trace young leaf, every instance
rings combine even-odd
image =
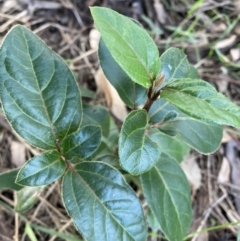
[[[188,230],[190,226],[192,216],[191,211],[191,205],[190,188],[187,180],[182,170],[177,162],[166,156],[162,155],[160,159],[156,165],[149,171],[141,175],[141,181],[143,189],[144,195],[151,209],[158,221],[160,225],[162,231],[165,235],[170,241],[182,241]]]
[[[100,63],[105,75],[107,78],[117,91],[119,95],[125,104],[131,108],[134,108],[142,104],[146,101],[147,95],[147,89],[136,83],[131,80],[131,79],[123,70],[114,59],[111,55],[105,44],[101,38],[99,45],[99,48],[98,52]]]
[[[159,159],[161,152],[160,147],[157,143],[150,139],[147,132],[148,122],[148,118],[146,110],[135,110],[130,113],[125,120],[122,126],[119,138],[119,153],[120,163],[124,169],[133,175],[138,175],[151,169],[156,163]]]
[[[62,152],[65,158],[69,160],[69,161],[74,157],[76,157],[80,159],[84,159],[92,155],[98,148],[100,144],[101,140],[101,128],[97,126],[90,125],[82,127],[78,132],[73,133],[70,135],[63,141],[62,146]]]
[[[1,173],[0,174],[0,191],[5,189],[9,189],[17,191],[21,190],[24,187],[15,183],[16,178],[19,171],[19,168],[15,168],[17,169],[12,169],[12,170]]]
[[[32,207],[38,200],[38,195],[44,190],[45,186],[39,186],[31,187],[25,186],[24,188],[17,192],[17,202],[15,206],[14,210],[19,213],[23,213],[27,211],[32,208]]]
[[[63,178],[62,189],[63,201],[68,212],[78,230],[82,233],[86,240],[91,241],[101,240],[108,241],[118,240],[131,241],[142,241],[146,240],[146,226],[142,209],[139,201],[132,189],[125,181],[120,173],[115,169],[105,164],[98,162],[83,162],[75,166],[75,171],[68,170]]]
[[[81,127],[89,124],[101,126],[103,136],[106,137],[108,136],[110,127],[110,114],[108,110],[102,106],[100,105],[94,105],[94,106],[83,103],[83,118],[82,122]]]
[[[160,60],[160,68],[159,73],[163,74],[164,76],[164,81],[162,84],[161,88],[162,88],[172,82],[180,78],[187,77],[189,73],[190,69],[189,62],[188,64],[187,56],[180,49],[172,47],[167,50],[161,55]]]
[[[56,149],[57,143],[62,141],[66,136],[76,131],[80,125],[82,112],[80,95],[79,90],[72,73],[65,62],[61,58],[45,45],[45,43],[29,30],[22,26],[17,25],[10,30],[3,42],[0,52],[0,68],[0,90],[3,107],[7,118],[16,132],[23,138],[33,145],[46,150]]]
[[[157,75],[159,71],[159,53],[157,48],[154,42],[151,37],[147,34],[145,30],[135,23],[130,19],[112,10],[106,8],[96,7],[92,7],[91,12],[94,19],[94,23],[100,32],[104,42],[111,53],[113,57],[121,67],[129,76],[133,81],[147,88],[151,86],[151,80],[154,80]]]
[[[158,123],[163,121],[166,114],[173,111],[177,113],[177,117],[164,123],[159,126],[159,129],[167,134],[171,134],[177,135],[188,145],[196,150],[201,153],[208,154],[213,152],[219,147],[222,137],[223,130],[222,126],[209,122],[202,121],[191,117],[183,113],[163,99],[157,99],[152,106],[149,112],[150,120],[151,123]]]
[[[217,92],[214,87],[210,84],[204,81],[197,79],[179,79],[179,80],[167,86],[163,89],[161,93],[161,97],[165,99],[183,112],[195,118],[202,120],[209,121],[222,125],[228,125],[236,127],[240,127],[240,108],[229,100],[223,95]]]
[[[38,156],[36,156],[28,161],[20,170],[16,179],[16,183],[21,185],[30,186],[40,186],[49,184],[61,177],[64,173],[66,168],[66,164],[61,158],[60,154],[56,151],[48,151],[50,152],[45,152]]]
[[[149,131],[149,135],[153,141],[157,142],[159,144],[162,154],[160,155],[163,155],[163,153],[170,157],[176,161],[179,162],[183,161],[183,157],[187,154],[189,153],[190,149],[184,142],[175,136],[170,136],[165,134],[157,129],[151,129],[153,130]]]

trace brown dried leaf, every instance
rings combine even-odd
[[[232,140],[232,138],[225,129],[224,131],[223,129],[223,135],[221,143],[226,143]]]
[[[95,75],[95,80],[98,90],[99,91],[103,93],[104,93],[105,99],[106,99],[107,105],[114,116],[121,121],[125,121],[124,120],[128,113],[125,105],[119,96],[118,92],[116,90],[107,79],[104,74],[101,68],[99,68]]]
[[[227,67],[226,69],[223,65],[221,68],[222,72],[223,73],[218,76],[220,77],[216,82],[216,83],[218,87],[218,91],[222,93],[226,92],[228,88],[228,81],[226,81],[226,79],[228,72]]]
[[[215,48],[219,49],[228,48],[226,47],[231,47],[231,45],[233,45],[237,37],[236,35],[231,35],[230,37],[220,41],[215,45]]]
[[[89,40],[90,46],[92,49],[96,49],[97,51],[99,43],[100,39],[101,36],[99,31],[96,29],[92,29],[89,34]]]
[[[194,197],[196,192],[201,186],[201,171],[198,165],[194,156],[188,155],[187,155],[181,163],[181,167],[185,174],[192,188],[192,196]]]
[[[226,157],[223,157],[223,158],[220,170],[218,174],[217,181],[217,182],[221,184],[228,183],[229,183],[230,179],[230,166],[229,162]]]
[[[8,1],[4,1],[0,12],[5,13],[6,13],[10,11],[19,10],[21,9],[21,5],[19,4],[17,0],[6,0]]]
[[[213,25],[213,30],[214,32],[218,32],[222,33],[223,32],[227,29],[227,25],[225,23],[221,22]]]
[[[230,50],[230,53],[233,61],[236,61],[240,59],[240,48],[234,48]]]
[[[161,0],[154,0],[154,6],[159,22],[163,24],[166,23],[167,16],[163,6],[161,2],[159,1]]]
[[[12,141],[11,144],[11,151],[12,163],[18,167],[22,166],[25,162],[26,161],[25,150],[25,145],[22,143],[16,141]]]

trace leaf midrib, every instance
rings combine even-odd
[[[43,106],[44,109],[47,117],[47,121],[49,122],[49,126],[54,139],[55,144],[57,149],[58,149],[57,136],[52,124],[51,121],[48,111],[46,107],[45,102],[42,95],[42,92],[39,85],[33,64],[32,58],[31,58],[28,44],[26,40],[26,38],[24,32],[21,27],[21,31],[23,35],[23,38],[27,47],[27,53],[29,57],[31,64],[35,79],[36,83],[39,93],[39,95],[41,99]],[[54,67],[55,69],[55,64]]]

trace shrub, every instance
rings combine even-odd
[[[12,188],[19,191],[23,186],[43,186],[62,178],[61,191],[64,204],[76,227],[87,241],[144,241],[147,237],[147,228],[143,211],[139,199],[125,179],[124,175],[136,182],[142,191],[152,213],[156,218],[162,231],[170,241],[182,241],[191,224],[191,202],[189,185],[185,176],[178,164],[191,147],[201,153],[208,154],[213,152],[219,147],[222,136],[222,125],[240,127],[240,108],[216,91],[212,85],[198,78],[197,70],[188,63],[186,55],[178,48],[170,48],[159,57],[158,47],[142,27],[130,19],[108,9],[93,6],[91,10],[96,26],[99,30],[102,38],[99,45],[99,57],[104,73],[131,111],[125,120],[119,133],[107,110],[100,106],[93,106],[83,103],[79,89],[72,73],[63,59],[46,46],[43,41],[25,27],[19,25],[12,28],[3,41],[0,52],[0,92],[3,109],[7,119],[16,133],[32,145],[43,150],[39,156],[35,156],[24,165],[17,174],[16,170],[1,175],[1,180],[8,180],[0,184],[0,188]],[[15,184],[12,179],[17,175]]]

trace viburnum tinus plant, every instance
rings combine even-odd
[[[12,28],[3,41],[0,52],[0,91],[2,106],[8,121],[16,133],[32,145],[43,150],[41,154],[30,159],[18,172],[15,184],[9,184],[17,172],[2,174],[1,178],[6,180],[0,184],[0,188],[9,187],[19,191],[23,186],[44,186],[61,178],[61,188],[63,203],[78,230],[87,241],[145,241],[147,237],[147,227],[140,201],[129,184],[130,181],[135,182],[149,205],[148,217],[155,217],[161,230],[169,241],[181,241],[187,233],[191,223],[191,202],[189,185],[179,163],[191,147],[201,153],[208,154],[214,152],[220,144],[222,136],[222,125],[240,127],[240,108],[217,91],[212,85],[198,78],[197,71],[188,62],[186,55],[178,48],[170,48],[159,57],[159,52],[153,40],[141,26],[132,20],[106,8],[92,7],[91,12],[96,26],[101,34],[98,54],[101,66],[107,78],[116,89],[124,102],[131,110],[124,122],[119,133],[107,110],[100,106],[90,106],[82,101],[78,85],[64,60],[47,47],[44,42],[28,29],[19,25]]]

